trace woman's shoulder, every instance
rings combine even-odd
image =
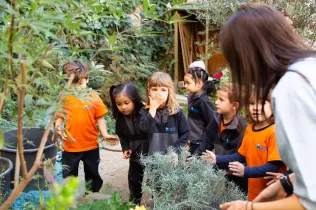
[[[301,97],[302,99],[303,95],[307,95],[303,97],[311,97],[311,93],[313,95],[316,93],[312,93],[316,90],[316,57],[312,57],[303,59],[297,61],[288,67],[288,71],[281,78],[276,86],[273,91],[273,98],[291,97],[295,99],[294,97]],[[311,89],[313,87],[314,91]]]
[[[316,57],[310,57],[308,58],[302,59],[297,61],[288,67],[288,72],[287,70],[286,74],[280,79],[284,81],[292,80],[296,78],[297,78],[295,82],[302,81],[302,79],[307,80],[315,89],[316,85]]]

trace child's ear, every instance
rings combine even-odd
[[[239,103],[237,102],[233,102],[234,109],[237,111],[239,107]]]
[[[197,83],[198,87],[201,88],[203,87],[203,84],[202,80],[198,80]]]

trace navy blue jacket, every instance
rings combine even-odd
[[[190,131],[190,142],[193,143],[200,144],[206,127],[214,118],[215,113],[215,108],[204,91],[202,91],[199,93],[192,94],[188,96],[188,123]]]
[[[216,115],[213,121],[209,123],[205,130],[202,140],[202,142],[193,155],[199,155],[206,150],[211,150],[215,149],[215,155],[228,155],[233,154],[237,152],[241,144],[244,134],[244,132],[247,127],[247,123],[238,112],[234,119],[229,124],[227,129],[223,130],[221,134],[220,129],[220,125],[222,118],[222,114],[216,114]]]
[[[145,155],[149,154],[148,153],[149,144],[148,135],[139,128],[140,122],[140,114],[138,113],[137,115],[127,116],[120,116],[116,121],[116,134],[119,136],[121,145],[123,152],[127,150],[131,150],[132,152],[130,159],[132,161],[139,162],[140,156],[141,154]]]
[[[149,135],[149,156],[156,152],[166,153],[168,147],[172,146],[176,152],[180,151],[180,147],[185,147],[189,139],[189,131],[187,121],[183,112],[179,107],[179,111],[177,113],[170,115],[167,107],[162,109],[158,109],[154,119],[151,115],[148,108],[145,108],[140,111],[141,114],[140,129],[144,132]]]

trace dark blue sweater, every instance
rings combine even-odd
[[[266,172],[278,172],[283,165],[283,161],[272,161],[260,166],[251,167],[245,166],[244,169],[244,177],[251,178],[257,178],[266,176]],[[246,161],[245,157],[238,153],[238,152],[231,155],[228,155],[216,156],[216,163],[219,168],[228,168],[228,166],[229,162],[233,162],[236,161],[241,163],[245,163]]]

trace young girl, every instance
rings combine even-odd
[[[248,178],[248,200],[252,201],[262,190],[266,188],[267,180],[263,178],[266,176],[266,172],[275,172],[284,171],[285,167],[280,158],[276,144],[275,129],[270,98],[272,96],[268,97],[263,104],[261,99],[252,93],[248,108],[248,112],[253,122],[246,129],[242,143],[237,153],[230,155],[225,155],[219,156],[210,151],[207,151],[207,156],[212,162],[221,168],[228,168],[231,174],[236,176]],[[246,167],[241,163],[247,163]]]
[[[208,96],[214,93],[216,89],[214,84],[212,81],[208,81],[208,74],[205,69],[205,65],[203,61],[195,61],[189,65],[189,68],[187,72],[184,77],[184,81],[186,90],[188,94],[188,123],[190,131],[190,153],[193,154],[198,146],[201,144],[203,134],[206,127],[214,118],[215,109],[213,104],[209,100]]]
[[[141,117],[140,128],[149,135],[149,156],[156,152],[166,153],[169,146],[172,146],[177,153],[181,147],[183,147],[187,144],[189,137],[189,131],[187,121],[183,112],[176,101],[175,98],[174,86],[170,76],[166,73],[162,72],[156,72],[152,74],[147,83],[147,107],[141,111]]]
[[[119,136],[124,156],[124,159],[130,159],[130,165],[128,175],[128,180],[130,192],[130,200],[136,204],[140,204],[142,196],[142,184],[144,169],[140,162],[140,154],[147,155],[148,151],[148,135],[140,130],[139,126],[140,122],[140,116],[139,112],[143,106],[141,98],[139,95],[135,86],[133,83],[123,83],[116,86],[112,86],[110,89],[110,94],[112,105],[113,116],[116,120],[116,134]]]

